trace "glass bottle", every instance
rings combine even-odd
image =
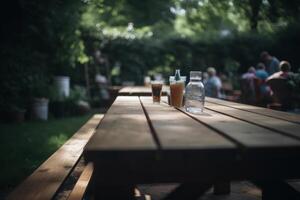
[[[203,112],[205,97],[205,91],[204,86],[201,80],[202,80],[202,73],[199,71],[191,71],[190,74],[190,81],[186,87],[185,98],[185,107],[186,111],[195,114],[200,114]]]

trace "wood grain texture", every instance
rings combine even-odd
[[[300,115],[298,114],[291,113],[274,110],[266,108],[259,107],[250,105],[243,104],[227,101],[214,98],[206,97],[207,102],[214,103],[230,107],[246,111],[255,113],[266,116],[273,117],[275,118],[300,124]]]
[[[185,113],[188,115],[202,123],[203,123],[225,136],[239,144],[238,156],[236,162],[231,169],[227,171],[228,177],[238,177],[246,179],[258,178],[267,179],[274,177],[280,177],[284,179],[288,177],[297,178],[299,175],[298,169],[300,164],[299,160],[300,158],[300,145],[299,140],[273,131],[237,118],[238,117],[242,117],[238,114],[234,117],[230,116],[234,111],[230,110],[226,115],[222,114],[223,110],[217,107],[221,105],[210,105],[208,102],[205,106],[219,112],[206,109],[203,115],[194,115],[189,113]],[[290,124],[296,125],[294,122]]]
[[[152,96],[152,94],[151,87],[139,86],[132,86],[130,87],[125,87],[120,90],[119,93],[120,96]],[[164,85],[162,89],[162,96],[166,96],[168,94],[169,88],[169,87]]]
[[[138,178],[143,178],[143,176],[139,176],[139,171],[143,170],[147,171],[156,158],[158,147],[154,139],[144,112],[138,97],[134,96],[119,96],[108,111],[101,123],[97,131],[90,140],[85,149],[84,154],[86,161],[94,163],[96,184],[98,185],[113,184],[119,183],[122,184],[127,185],[128,182],[132,181],[134,176]]]
[[[300,124],[294,123],[288,121],[282,120],[267,116],[242,110],[222,105],[208,102],[204,106],[209,109],[238,119],[241,120],[269,129],[275,132],[280,132],[280,133],[288,135],[292,137],[300,139]]]
[[[211,110],[205,109],[203,115],[195,115],[188,113],[182,108],[181,111],[192,117],[202,123],[203,123],[224,135],[228,136],[230,138],[234,141],[239,144],[244,148],[247,148],[247,151],[258,149],[271,148],[296,147],[300,148],[300,141],[294,139],[287,136],[282,135],[270,130],[242,120],[220,113]],[[206,106],[207,107],[221,112],[220,108],[215,106],[216,105],[211,106],[211,104],[207,103]]]
[[[126,87],[125,87],[119,90],[119,95],[125,96],[129,96],[131,94],[131,90],[133,87],[128,86]]]
[[[103,115],[95,115],[81,128],[60,148],[50,157],[22,183],[8,196],[7,200],[48,200],[52,199],[61,185],[71,172],[74,167],[82,154],[83,149],[89,139],[93,134],[96,128],[103,117]]]
[[[86,192],[91,180],[92,176],[94,170],[93,165],[92,163],[88,163],[84,169],[78,180],[75,185],[71,193],[68,198],[68,200],[82,200]]]
[[[202,124],[190,119],[191,118],[182,113],[177,111],[176,109],[165,104],[153,104],[151,97],[140,97],[155,131],[158,137],[161,144],[163,150],[171,149],[175,150],[190,149],[233,149],[237,146],[222,136]]]
[[[87,145],[85,149],[87,153],[87,157],[89,157],[89,152],[96,152],[101,151],[105,153],[104,151],[118,151],[121,153],[127,150],[152,150],[157,148],[153,139],[149,126],[138,97],[131,96],[123,97],[119,96],[108,111],[105,116],[96,132],[90,140]]]
[[[208,167],[211,167],[209,173],[213,175],[209,177],[213,179],[221,174],[215,173],[218,167],[229,168],[235,158],[236,145],[214,131],[191,119],[187,116],[171,107],[161,104],[152,104],[152,97],[144,98],[140,98],[144,106],[143,108],[138,97],[118,97],[102,121],[98,129],[86,147],[85,152],[85,157],[87,161],[94,161],[95,167],[95,176],[97,180],[97,185],[101,185],[108,184],[112,185],[118,182],[119,184],[148,183],[157,181],[184,180],[187,176],[191,177],[190,169],[198,169],[199,174],[207,174]],[[143,109],[145,109],[150,121],[148,122]],[[155,135],[159,137],[155,143]],[[197,178],[193,175],[194,180]]]

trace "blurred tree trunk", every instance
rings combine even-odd
[[[249,0],[251,12],[250,10],[250,27],[252,31],[257,31],[258,22],[259,18],[259,14],[262,3],[262,0]]]
[[[87,63],[84,64],[85,78],[87,91],[87,95],[89,99],[91,97],[90,94],[90,87],[89,72],[89,67]]]
[[[234,0],[234,5],[242,9],[244,12],[249,21],[251,30],[256,32],[257,30],[259,18],[260,13],[262,5],[262,1],[264,0],[243,0],[245,1],[238,0]]]

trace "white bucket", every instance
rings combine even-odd
[[[34,119],[45,120],[49,119],[48,118],[48,106],[49,100],[44,98],[39,98],[41,99],[34,99],[34,101],[32,107],[32,115]]]
[[[54,77],[54,84],[57,90],[59,97],[63,99],[63,98],[68,97],[69,97],[70,93],[70,77],[66,76],[58,76]]]

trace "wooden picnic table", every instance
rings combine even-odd
[[[197,196],[204,192],[215,183],[236,180],[251,180],[262,186],[264,199],[276,197],[280,199],[279,190],[275,189],[278,185],[283,184],[282,180],[300,178],[300,119],[299,115],[287,113],[210,98],[206,98],[205,109],[203,115],[194,115],[186,112],[182,109],[170,107],[165,99],[159,104],[152,104],[152,97],[138,96],[119,96],[108,111],[94,135],[90,140],[84,151],[85,159],[94,163],[95,171],[94,186],[96,190],[96,199],[114,199],[119,198],[132,199],[133,189],[136,184],[153,183],[184,183],[190,187],[196,185]]]

